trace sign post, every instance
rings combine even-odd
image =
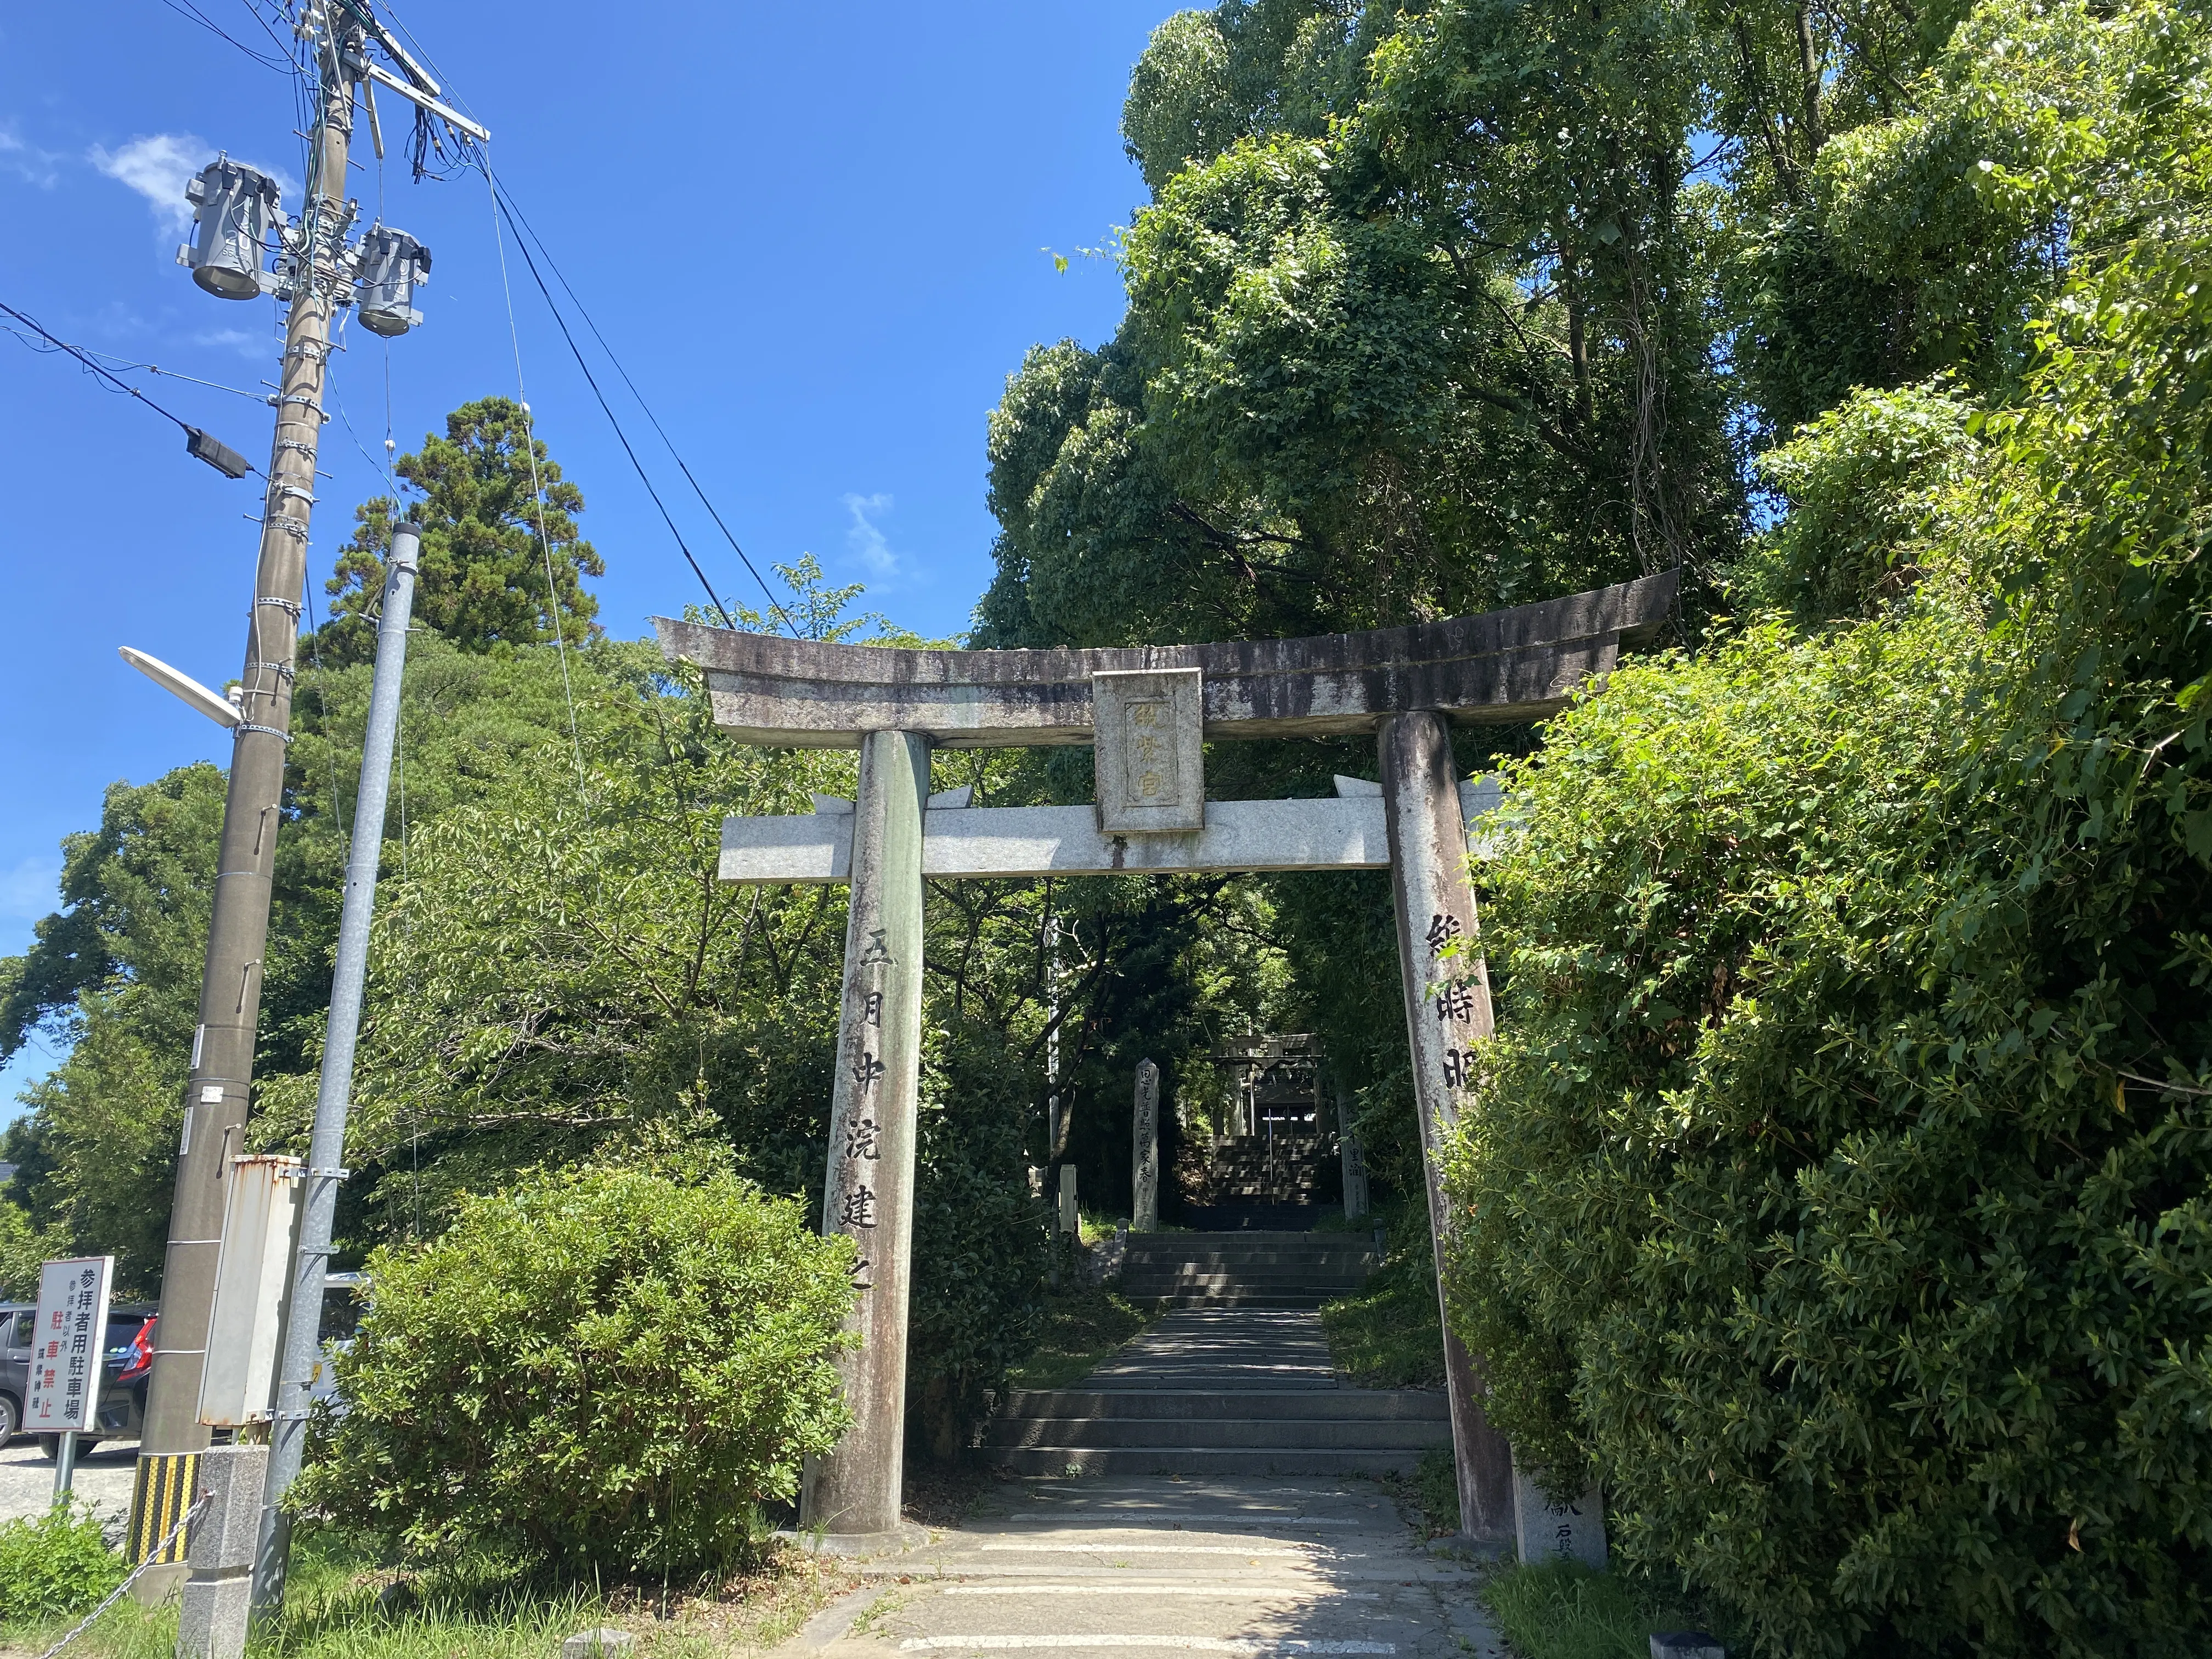
[[[54,1501],[65,1499],[72,1487],[76,1435],[94,1428],[102,1383],[106,1336],[113,1268],[112,1256],[51,1260],[42,1265],[24,1421],[26,1432],[58,1435]]]

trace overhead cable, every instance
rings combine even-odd
[[[199,435],[202,430],[151,399],[146,394],[96,362],[83,350],[56,337],[30,316],[1,301],[0,310],[32,330],[55,349],[67,355],[120,393],[127,394],[182,429],[190,440]],[[249,471],[260,475],[260,470],[241,458],[237,458]]]
[[[679,468],[738,557],[761,587],[771,608],[797,635],[800,631],[743,549],[702,487],[581,301],[559,269],[549,249],[514,203],[511,195],[494,179],[494,190],[508,214],[510,223],[518,226],[518,243],[525,233],[536,242],[555,276]]]
[[[629,460],[685,559],[726,626],[735,630],[736,625],[683,536],[600,388],[539,270],[527,245],[518,228],[516,244],[570,351]],[[495,210],[514,223],[495,185]]]

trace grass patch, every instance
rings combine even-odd
[[[1376,1218],[1387,1231],[1384,1261],[1358,1293],[1324,1304],[1320,1315],[1336,1368],[1358,1386],[1372,1388],[1442,1387],[1444,1382],[1442,1327],[1425,1205],[1418,1199]]]
[[[1734,1619],[1672,1588],[1658,1585],[1640,1575],[1600,1572],[1572,1561],[1556,1560],[1538,1565],[1509,1567],[1489,1579],[1480,1595],[1521,1659],[1649,1659],[1650,1634],[1696,1629],[1711,1632],[1729,1653],[1748,1652],[1750,1643]]]
[[[1009,1371],[1010,1389],[1048,1391],[1066,1388],[1080,1380],[1099,1361],[1138,1334],[1159,1316],[1104,1287],[1089,1287],[1080,1291],[1047,1297],[1036,1349]]]
[[[1481,1593],[1503,1632],[1523,1659],[1649,1659],[1649,1636],[1656,1626],[1622,1581],[1576,1563],[1559,1561],[1509,1569],[1491,1580]]]
[[[547,1659],[565,1636],[602,1625],[635,1633],[638,1654],[657,1659],[716,1659],[758,1651],[787,1639],[817,1609],[860,1582],[837,1565],[788,1549],[773,1549],[746,1570],[704,1584],[610,1588],[555,1582],[492,1556],[472,1556],[434,1571],[414,1575],[379,1566],[371,1552],[345,1535],[321,1533],[304,1536],[296,1548],[284,1614],[276,1631],[257,1637],[248,1651],[256,1659]],[[101,1659],[170,1659],[177,1633],[174,1606],[148,1611],[126,1598],[70,1650]],[[0,1656],[40,1655],[74,1621],[59,1619],[0,1631]]]

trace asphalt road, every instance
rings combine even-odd
[[[104,1441],[77,1462],[73,1485],[75,1494],[89,1504],[100,1516],[119,1527],[128,1516],[137,1447],[135,1441]],[[44,1513],[52,1504],[55,1465],[42,1453],[36,1440],[21,1437],[0,1450],[0,1521]]]

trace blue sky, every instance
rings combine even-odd
[[[1071,335],[1096,343],[1122,308],[1112,265],[1077,258],[1061,275],[1044,250],[1100,246],[1143,195],[1116,134],[1129,70],[1170,0],[901,5],[445,5],[399,7],[456,100],[493,130],[493,161],[757,564],[815,552],[835,579],[868,582],[871,605],[931,634],[959,630],[988,576],[993,526],[983,505],[984,417],[1028,344]],[[0,953],[20,951],[56,899],[59,836],[96,824],[104,787],[228,752],[220,731],[125,668],[114,647],[131,644],[216,685],[237,672],[253,556],[257,479],[232,482],[184,455],[179,430],[70,367],[0,337]],[[0,298],[70,342],[249,391],[274,373],[275,304],[216,301],[172,262],[182,230],[181,179],[218,148],[298,179],[301,147],[289,82],[159,0],[95,7],[7,7],[0,21]],[[358,501],[376,490],[386,424],[404,451],[467,398],[516,390],[516,357],[483,181],[410,183],[390,100],[383,170],[362,143],[353,193],[433,249],[424,327],[388,346],[349,327],[337,376],[310,564],[318,590]],[[617,636],[702,596],[508,248],[523,376],[541,433],[586,497],[586,530],[607,561],[600,620]],[[271,415],[244,397],[138,374],[149,395],[262,464]],[[719,587],[758,597],[662,452],[646,460]],[[236,40],[267,48],[249,0],[197,0]],[[52,1061],[27,1050],[0,1078],[0,1119],[19,1086]]]

